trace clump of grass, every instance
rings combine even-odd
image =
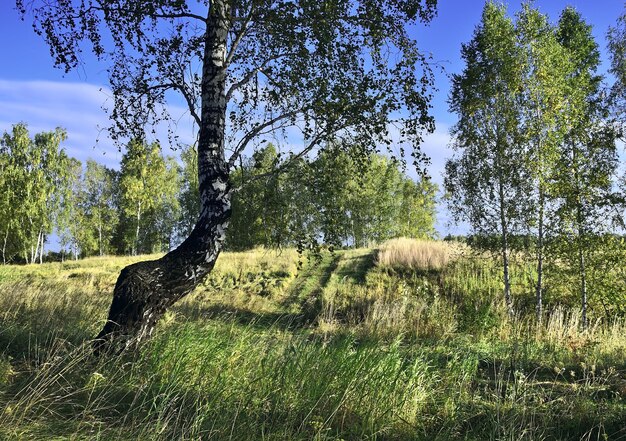
[[[376,262],[379,267],[397,270],[416,270],[425,271],[440,270],[446,266],[454,258],[458,251],[450,244],[439,241],[425,240],[405,238],[398,238],[384,242],[379,248]]]

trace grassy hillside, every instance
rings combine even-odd
[[[130,262],[150,258],[98,258],[60,264],[0,267],[0,439],[145,440],[199,439],[268,440],[484,440],[626,439],[626,323],[597,321],[588,332],[580,333],[575,309],[554,308],[540,328],[524,316],[511,320],[500,305],[501,290],[496,263],[439,243],[417,243],[418,252],[398,253],[391,249],[339,251],[300,265],[294,250],[224,253],[207,282],[164,316],[155,336],[136,353],[105,360],[91,359],[87,341],[102,326],[118,271]],[[518,301],[523,303],[523,285],[515,284]],[[524,276],[521,268],[513,277]]]

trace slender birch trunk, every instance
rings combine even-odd
[[[99,256],[103,256],[102,234],[102,224],[100,221],[98,224],[98,232],[99,250]]]
[[[583,247],[584,245],[579,237],[579,267],[580,279],[581,301],[581,321],[583,329],[586,330],[588,327],[587,304],[587,292],[586,271],[584,251]]]
[[[39,252],[39,248],[41,236],[41,231],[39,231],[37,236],[37,240],[36,247],[31,247],[31,254],[30,263],[32,264],[36,263],[36,260]]]
[[[587,307],[587,299],[588,295],[587,291],[586,268],[584,252],[586,243],[586,237],[584,225],[584,216],[583,212],[580,180],[578,160],[578,152],[572,138],[571,142],[572,154],[572,158],[574,166],[574,174],[576,193],[576,210],[577,236],[578,260],[580,287],[581,309],[581,322],[583,330],[586,330],[588,326]]]
[[[500,202],[499,206],[500,210],[500,224],[502,236],[501,243],[501,250],[503,261],[503,263],[504,298],[508,312],[512,316],[514,312],[513,307],[510,288],[509,263],[509,253],[508,232],[508,228],[504,204],[504,191],[502,179],[500,177],[499,182],[499,192]]]
[[[2,253],[3,261],[3,265],[6,265],[6,250],[8,239],[9,232],[9,228],[7,226],[6,230],[3,243]]]
[[[137,209],[137,213],[136,217],[137,221],[135,236],[134,243],[132,251],[132,255],[134,255],[134,256],[138,254],[139,240],[140,231],[141,213],[141,201],[138,201]]]
[[[542,322],[543,306],[543,276],[544,226],[544,215],[545,195],[541,184],[540,183],[539,194],[539,211],[538,226],[537,249],[537,272],[536,295],[536,316],[538,324]]]
[[[42,231],[41,236],[41,241],[39,259],[39,263],[42,264],[43,262],[43,258],[45,242],[45,235]]]

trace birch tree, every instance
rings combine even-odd
[[[126,244],[131,254],[160,252],[169,248],[177,216],[178,204],[176,197],[178,190],[178,166],[174,164],[171,159],[163,157],[159,143],[148,144],[138,140],[133,140],[127,145],[127,150],[122,159],[119,181],[120,201],[120,208],[126,221],[124,230]]]
[[[198,176],[197,149],[193,146],[188,146],[181,151],[182,170],[181,185],[180,192],[178,196],[178,203],[180,207],[180,217],[177,229],[177,233],[183,240],[192,232],[200,212],[200,203],[198,185]]]
[[[11,187],[14,183],[12,178],[16,171],[10,158],[9,153],[4,146],[0,143],[0,225],[2,228],[0,235],[2,250],[2,258],[3,264],[7,264],[12,255],[13,239],[13,233],[15,226],[15,220],[14,207],[16,206],[15,193]]]
[[[624,138],[626,123],[626,7],[624,11],[617,19],[615,25],[610,27],[607,34],[608,47],[611,65],[609,70],[615,79],[609,90],[608,101],[611,107],[614,127],[618,130],[619,135]]]
[[[453,142],[457,154],[446,163],[445,182],[448,205],[454,219],[467,221],[475,233],[481,235],[497,234],[500,239],[499,251],[502,259],[503,277],[503,298],[508,309],[512,314],[513,304],[511,293],[509,264],[510,256],[510,236],[523,227],[528,209],[528,194],[530,187],[529,172],[524,160],[525,150],[518,122],[520,118],[519,93],[522,83],[522,61],[516,39],[516,29],[503,6],[490,2],[484,6],[481,20],[470,42],[462,46],[462,54],[465,64],[464,73],[453,76],[453,85],[449,101],[450,109],[460,117],[452,130]]]
[[[567,94],[568,90],[567,75],[572,69],[566,51],[557,40],[555,28],[548,22],[548,17],[542,14],[529,3],[525,3],[517,18],[517,37],[523,59],[523,74],[521,103],[521,130],[527,144],[527,151],[525,155],[528,161],[528,168],[532,173],[534,188],[532,195],[532,204],[535,208],[530,224],[535,236],[536,275],[535,292],[537,320],[541,321],[543,306],[544,276],[546,238],[549,226],[547,222],[550,196],[550,186],[555,166],[559,158],[559,148],[565,137],[568,117]]]
[[[81,249],[85,255],[97,255],[101,256],[111,253],[111,242],[119,220],[119,215],[115,197],[115,190],[117,175],[115,171],[104,166],[93,160],[87,160],[82,182],[82,187],[78,203],[84,219],[81,228],[85,230],[84,234],[89,237],[89,244],[81,243]]]
[[[91,50],[96,57],[107,64],[113,99],[111,136],[119,140],[129,135],[142,136],[146,125],[169,118],[165,102],[177,93],[198,127],[198,181],[202,207],[197,224],[188,238],[177,249],[154,261],[137,263],[123,270],[117,282],[107,322],[98,337],[101,342],[138,342],[151,333],[158,319],[169,306],[190,292],[212,270],[224,242],[231,213],[229,173],[243,151],[272,132],[278,135],[288,127],[302,136],[294,158],[302,157],[331,136],[355,137],[370,148],[391,142],[391,123],[399,128],[400,141],[406,141],[420,158],[417,147],[424,131],[433,130],[433,121],[428,112],[432,76],[426,59],[408,33],[407,26],[432,19],[437,0],[382,1],[376,0],[212,0],[208,1],[158,0],[87,0],[83,1],[15,0],[22,15],[34,18],[35,28],[49,44],[55,65],[69,71],[79,66],[82,51]]]
[[[562,111],[567,117],[562,119],[566,133],[560,148],[559,159],[556,163],[552,194],[556,204],[557,232],[561,239],[557,241],[560,261],[575,269],[578,281],[578,289],[581,305],[581,314],[583,329],[588,325],[588,264],[596,247],[594,236],[607,232],[610,225],[606,220],[610,215],[614,176],[616,172],[618,161],[614,132],[605,119],[606,111],[600,92],[602,77],[597,72],[600,62],[599,50],[591,32],[591,28],[573,8],[566,8],[561,15],[557,30],[557,39],[566,52],[569,59],[570,71],[566,77],[566,106]]]
[[[7,202],[5,217],[7,223],[3,228],[7,244],[10,233],[14,236],[14,241],[21,250],[22,256],[27,263],[42,262],[47,236],[52,233],[62,202],[62,189],[67,187],[72,162],[60,145],[66,138],[66,132],[60,128],[50,132],[37,133],[31,140],[26,124],[13,125],[11,132],[5,132],[0,142],[0,154],[3,158],[3,166],[6,171],[3,175],[3,183],[11,195],[4,197]]]
[[[85,214],[81,208],[80,201],[83,192],[82,185],[82,163],[74,158],[70,158],[66,172],[56,189],[60,201],[58,213],[55,220],[55,228],[58,235],[62,251],[60,252],[63,260],[66,247],[69,247],[70,252],[76,261],[81,255],[85,255],[85,250],[89,241],[89,230],[84,228],[85,222]]]

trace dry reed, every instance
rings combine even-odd
[[[444,242],[438,241],[403,238],[397,238],[385,242],[379,247],[377,259],[377,265],[383,268],[390,268],[400,270],[422,270],[426,271],[435,270],[439,270],[445,267],[458,253],[454,246]]]

